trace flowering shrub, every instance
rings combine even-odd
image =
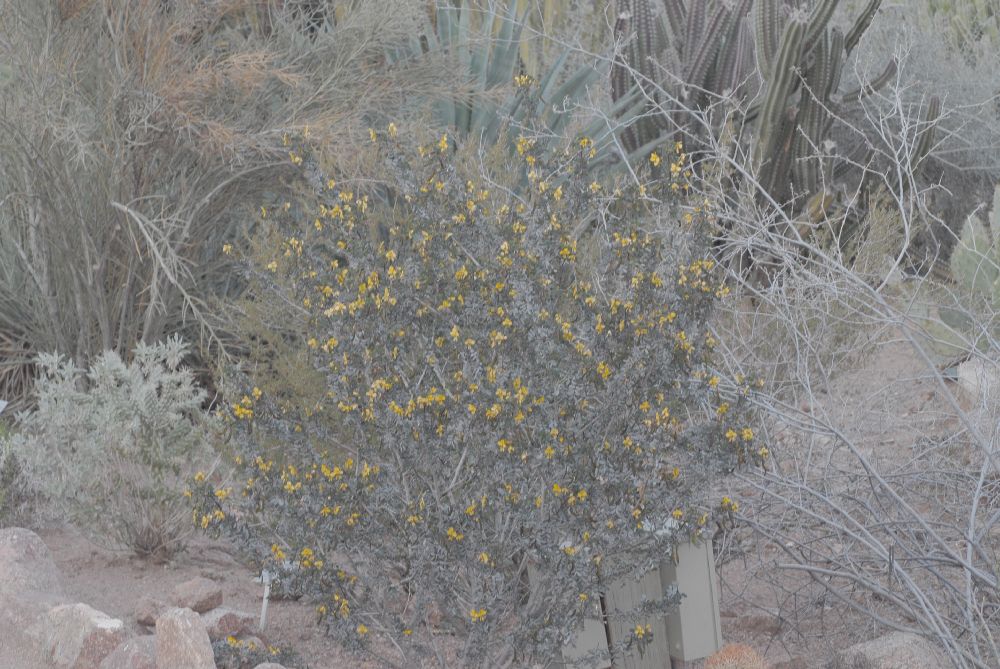
[[[196,523],[244,540],[287,589],[315,600],[318,617],[341,643],[388,665],[524,666],[553,658],[585,616],[593,616],[610,581],[639,575],[670,554],[676,541],[703,536],[716,514],[731,510],[703,499],[708,476],[757,454],[743,406],[744,380],[722,380],[710,368],[714,339],[705,324],[712,304],[728,292],[716,279],[698,206],[682,210],[684,157],[679,145],[653,157],[671,177],[644,185],[603,183],[594,174],[590,139],[582,138],[555,157],[534,156],[531,139],[518,138],[513,158],[501,146],[478,157],[451,153],[447,134],[410,151],[392,127],[371,133],[372,148],[386,164],[386,182],[365,193],[329,180],[310,207],[277,204],[260,211],[270,228],[256,254],[244,259],[251,304],[274,306],[324,382],[312,406],[290,403],[265,377],[246,372],[244,393],[225,413],[235,426],[235,480],[219,487],[198,476]],[[622,614],[635,632],[621,646],[636,648],[649,641],[648,617],[676,603],[676,593],[652,593],[642,610]]]
[[[179,366],[188,349],[176,338],[151,346],[137,345],[132,363],[127,364],[114,352],[104,352],[86,373],[54,353],[38,357],[40,376],[36,381],[37,410],[19,415],[17,432],[3,445],[16,455],[49,511],[69,520],[111,546],[128,548],[141,555],[166,557],[181,547],[183,538],[190,533],[190,504],[182,495],[184,483],[209,458],[208,433],[199,417],[205,392],[195,386],[192,372]]]
[[[305,666],[302,662],[297,653],[287,648],[283,649],[270,645],[265,646],[259,645],[251,639],[243,640],[229,635],[227,638],[214,641],[212,645],[215,664],[218,669],[252,669],[262,664],[269,663],[278,664],[289,669],[297,669]]]

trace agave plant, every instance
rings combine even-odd
[[[487,144],[497,141],[505,124],[518,125],[530,117],[539,125],[543,135],[560,136],[571,118],[570,114],[561,109],[566,101],[578,100],[589,85],[598,79],[599,72],[593,68],[579,68],[567,73],[570,51],[565,51],[533,81],[524,71],[521,53],[526,15],[518,15],[519,2],[493,3],[481,9],[469,0],[461,0],[456,4],[445,2],[436,5],[433,21],[423,35],[414,35],[410,42],[389,55],[390,62],[426,57],[444,57],[449,64],[458,66],[458,74],[472,89],[467,95],[436,100],[435,107],[437,121],[443,127],[453,130],[459,138],[474,138]]]

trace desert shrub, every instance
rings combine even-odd
[[[0,527],[23,524],[30,516],[32,509],[34,495],[18,458],[10,449],[4,441],[4,435],[0,433],[0,460]]]
[[[230,376],[246,393],[225,410],[235,427],[234,481],[221,485],[196,477],[197,523],[237,538],[279,577],[283,589],[314,600],[320,622],[347,648],[389,665],[523,666],[553,658],[612,582],[636,577],[671,555],[675,542],[705,536],[714,519],[733,505],[707,499],[707,482],[719,471],[768,453],[756,446],[745,408],[746,380],[718,378],[711,365],[714,338],[705,323],[713,304],[728,292],[715,278],[701,203],[684,202],[682,182],[668,179],[646,183],[602,183],[590,172],[591,141],[580,137],[552,159],[534,155],[529,140],[519,140],[513,158],[500,143],[492,151],[451,153],[446,134],[413,149],[390,128],[372,132],[372,149],[385,167],[384,180],[375,186],[328,183],[309,209],[281,205],[264,208],[269,228],[245,263],[248,302],[278,314],[276,340],[304,352],[321,385],[312,403],[290,402],[257,366]],[[677,594],[668,590],[618,618],[632,633],[617,641],[616,653],[637,653],[649,638],[648,620],[675,604]],[[680,178],[686,156],[672,145],[650,159]]]
[[[212,643],[215,665],[220,669],[252,669],[263,663],[274,663],[292,669],[306,669],[306,665],[302,661],[298,654],[287,648],[280,648],[272,645],[258,646],[253,640],[243,640],[230,636],[224,639],[217,640]]]
[[[195,385],[192,373],[180,365],[188,349],[179,339],[170,339],[152,346],[138,345],[128,365],[113,351],[101,355],[86,372],[57,354],[41,355],[37,362],[42,375],[36,380],[37,410],[19,415],[18,431],[3,444],[17,456],[49,513],[69,520],[103,543],[133,550],[138,554],[165,557],[179,549],[190,532],[190,505],[182,495],[184,482],[198,467],[207,467],[209,427],[199,416],[206,393]]]

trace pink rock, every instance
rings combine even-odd
[[[48,626],[45,645],[46,655],[53,667],[72,669],[98,669],[102,661],[117,647],[124,642],[127,635],[123,622],[81,603],[56,606],[48,612]]]
[[[47,623],[46,613],[55,606],[69,602],[63,592],[59,573],[44,542],[34,532],[19,528],[0,529],[0,667],[17,667],[21,669],[47,668],[49,663],[44,657],[44,646]]]
[[[19,595],[29,592],[42,592],[58,595],[63,594],[60,575],[47,547],[39,536],[29,530],[18,528],[7,528],[0,530],[0,598],[5,594]]]
[[[172,592],[171,601],[174,605],[180,608],[188,608],[198,613],[208,611],[221,605],[223,600],[223,594],[220,586],[212,580],[202,577],[198,577],[177,585]]]
[[[224,639],[229,636],[238,636],[252,632],[255,626],[256,619],[250,614],[223,607],[219,607],[202,614],[201,617],[212,640]]]
[[[135,614],[136,620],[139,624],[147,626],[154,626],[158,617],[169,607],[162,601],[147,595],[143,595],[137,602],[135,608]]]
[[[189,608],[174,608],[168,610],[157,619],[155,641],[157,669],[215,669],[214,655],[208,633],[199,615]]]
[[[100,665],[100,669],[156,669],[156,654],[155,639],[153,635],[146,635],[129,639],[119,646],[106,657]]]

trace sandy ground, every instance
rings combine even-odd
[[[120,619],[135,633],[146,633],[135,621],[135,604],[141,596],[148,595],[167,601],[171,590],[178,584],[199,576],[216,581],[223,589],[224,606],[260,616],[263,588],[253,580],[257,575],[241,564],[230,545],[203,537],[196,537],[187,550],[168,564],[157,564],[131,556],[100,549],[71,528],[50,528],[39,531],[62,574],[67,593],[70,597]],[[326,637],[317,625],[313,608],[303,603],[271,600],[268,605],[267,622],[261,637],[266,643],[298,652],[311,669],[328,669],[360,666],[358,662],[347,659],[339,647]]]

